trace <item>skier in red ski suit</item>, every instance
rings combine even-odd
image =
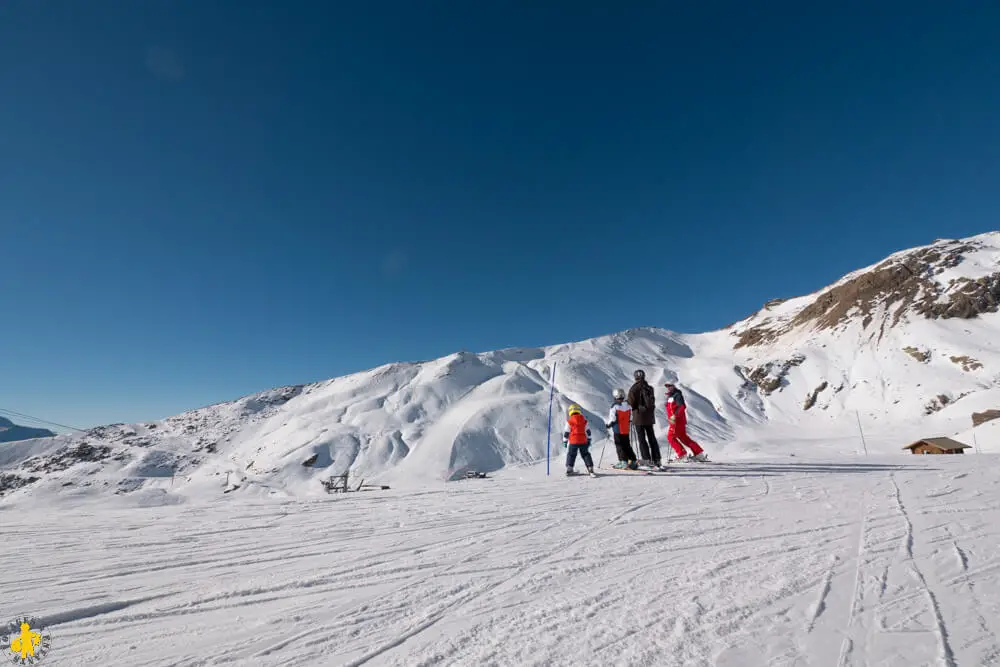
[[[682,392],[672,383],[668,381],[665,385],[667,391],[666,412],[669,424],[667,438],[676,456],[678,461],[706,461],[707,457],[698,443],[691,438],[686,431],[687,420],[686,415],[686,405]],[[690,458],[684,448],[686,446],[692,451]]]

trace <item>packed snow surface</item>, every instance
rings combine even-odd
[[[247,665],[716,665],[721,666],[988,665],[1000,662],[1000,468],[994,455],[971,453],[959,456],[825,456],[739,457],[715,464],[672,464],[670,472],[655,476],[610,472],[599,478],[565,478],[558,460],[547,477],[545,464],[508,468],[486,479],[427,483],[421,488],[330,495],[320,499],[254,498],[232,494],[181,504],[159,504],[167,495],[145,490],[52,508],[28,503],[1,505],[3,594],[2,615],[40,617],[52,640],[48,665],[154,666]]]

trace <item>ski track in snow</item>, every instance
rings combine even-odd
[[[988,665],[1000,662],[1000,557],[1000,472],[988,457],[863,458],[808,462],[732,462],[724,466],[690,466],[657,476],[551,477],[531,470],[410,490],[332,496],[321,500],[223,501],[149,508],[89,507],[55,512],[25,508],[2,511],[5,545],[0,561],[5,583],[0,614],[40,616],[50,628],[53,664],[174,666],[241,665],[692,665],[735,666]]]

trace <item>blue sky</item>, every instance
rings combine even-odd
[[[693,332],[717,328],[748,315],[769,298],[807,293],[901,248],[996,229],[1000,154],[1000,8],[994,3],[587,3],[543,1],[529,3],[228,1],[64,2],[0,4],[0,255],[3,269],[0,349],[0,406],[75,425],[151,419],[274,386],[318,380],[394,361],[432,358],[456,351],[553,344],[643,325]]]

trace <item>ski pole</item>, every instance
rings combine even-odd
[[[604,446],[602,447],[602,451],[600,456],[599,458],[598,467],[601,467],[601,463],[603,460],[604,451],[605,451],[607,445],[607,441],[606,439]]]
[[[643,461],[644,465],[648,465],[649,463],[648,459],[644,458],[639,441],[638,432],[638,427],[634,423],[630,423],[630,438],[635,447],[640,448],[636,455],[639,460]]]
[[[634,447],[637,448],[639,447],[637,434],[637,430],[634,423],[630,423],[630,438],[632,443],[634,443]],[[641,450],[637,455],[637,459],[641,458]]]
[[[551,442],[552,407],[554,392],[554,381],[556,365],[556,362],[553,362],[550,378],[550,397],[548,409],[547,443],[546,454],[546,476],[550,476]]]

